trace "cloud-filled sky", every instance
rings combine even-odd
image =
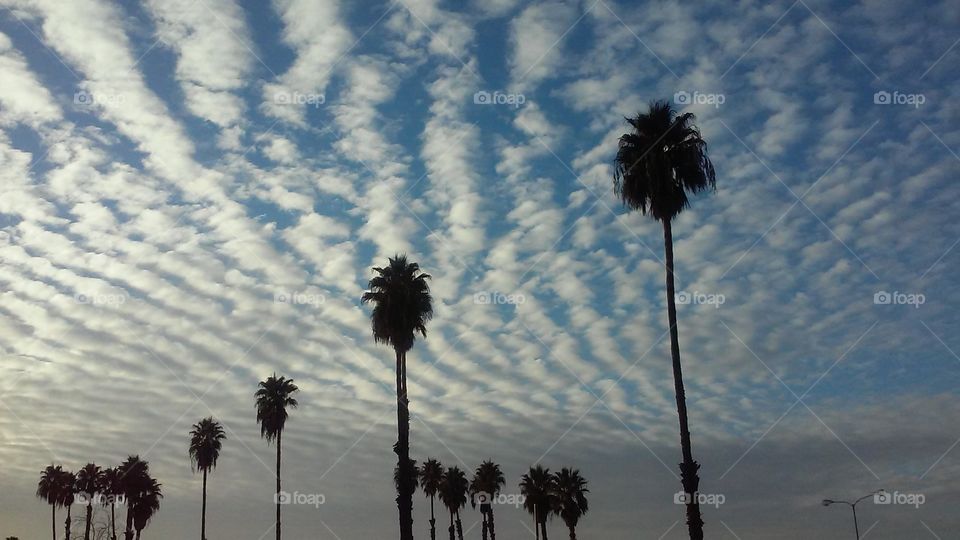
[[[680,337],[695,458],[702,462],[701,492],[723,495],[724,504],[703,508],[710,538],[838,538],[852,527],[847,509],[820,506],[822,498],[854,498],[877,489],[925,498],[922,505],[864,503],[858,514],[867,538],[948,538],[959,529],[960,419],[957,266],[960,262],[960,84],[960,3],[808,0],[765,2],[494,1],[190,0],[0,0],[0,534],[32,539],[49,535],[49,507],[34,497],[39,471],[52,461],[74,470],[91,460],[106,467],[139,453],[164,486],[164,502],[145,538],[193,538],[199,528],[200,477],[191,472],[186,443],[191,424],[210,414],[224,422],[228,439],[209,486],[208,536],[260,540],[273,535],[273,448],[259,438],[252,398],[257,382],[274,372],[294,378],[302,392],[283,437],[285,489],[325,495],[324,505],[284,507],[284,533],[294,539],[386,538],[397,534],[392,477],[396,423],[392,351],[371,341],[368,308],[358,303],[374,266],[403,251],[433,275],[436,317],[410,355],[412,455],[472,470],[487,457],[502,464],[511,494],[528,465],[577,466],[590,483],[590,510],[578,530],[583,538],[684,538],[683,508],[674,504],[680,455],[666,328],[662,231],[656,222],[625,210],[612,191],[612,160],[627,117],[660,98],[696,115],[718,175],[716,192],[698,196],[674,224]],[[532,538],[528,515],[508,505],[495,508],[501,538]],[[429,504],[417,494],[414,518],[418,536],[426,537]],[[467,508],[463,527],[479,538],[479,513]]]

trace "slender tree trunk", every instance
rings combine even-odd
[[[276,510],[276,540],[281,540],[281,502],[280,498],[281,488],[281,443],[282,431],[278,431],[277,438],[276,478],[277,507]]]
[[[541,522],[540,521],[540,525],[542,532],[542,540],[548,540],[547,536],[546,523],[546,518],[545,516]]]
[[[494,519],[494,514],[492,505],[488,513],[488,523],[490,538],[490,540],[496,540],[495,532]]]
[[[450,515],[450,524],[448,529],[449,535],[449,539],[452,540],[456,540],[455,535],[454,518],[454,514],[451,510]]]
[[[703,523],[696,495],[699,489],[699,479],[698,470],[700,466],[692,457],[691,439],[689,430],[685,394],[680,357],[675,298],[673,242],[671,224],[670,220],[663,220],[666,268],[666,288],[671,344],[671,351],[676,400],[679,420],[683,461],[680,465],[682,487],[687,494],[686,515],[690,540],[703,540]]]
[[[208,471],[204,468],[203,475],[203,480],[202,507],[201,530],[201,540],[206,540],[205,529],[205,519],[207,496],[207,477]]]
[[[57,540],[56,537],[56,504],[51,504],[52,516],[52,538],[53,540]]]
[[[136,540],[140,540],[141,534],[142,529],[137,529],[136,532]]]
[[[412,497],[412,491],[409,485],[410,476],[409,443],[409,420],[408,399],[406,383],[406,365],[405,352],[396,349],[398,416],[398,443],[396,449],[398,457],[398,470],[400,474],[397,499],[400,529],[400,540],[413,540]]]
[[[67,514],[65,522],[65,540],[70,540],[71,536],[71,532],[70,528],[71,522],[71,505],[67,505]]]
[[[431,503],[431,507],[430,530],[430,536],[431,540],[436,540],[436,536],[435,521],[436,523],[434,512],[434,501],[435,497],[432,495],[430,499]]]
[[[124,534],[124,540],[133,540],[134,536],[133,523],[132,502],[128,498],[126,520]]]
[[[481,504],[482,528],[482,540],[488,540],[488,530],[487,511],[483,509],[483,507]]]
[[[110,503],[111,517],[111,540],[117,540],[116,532],[115,511],[116,501],[112,499]]]
[[[456,513],[456,525],[458,540],[463,540],[463,535],[462,524],[460,515],[459,510]]]
[[[575,526],[568,526],[569,530],[569,536],[570,540],[576,540]]]
[[[536,509],[536,505],[534,508],[534,512],[535,526],[534,528],[536,540],[540,540],[540,533],[539,520]]]
[[[92,497],[88,502],[86,512],[86,519],[84,536],[84,540],[89,540],[90,536],[90,531],[92,516]]]

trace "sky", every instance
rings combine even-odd
[[[707,536],[714,538],[839,538],[854,534],[848,507],[820,505],[824,498],[852,500],[883,487],[891,498],[858,505],[863,538],[951,538],[960,527],[960,396],[957,266],[960,262],[960,84],[960,3],[816,0],[719,2],[539,1],[145,0],[0,0],[0,522],[0,535],[32,539],[49,535],[49,508],[33,494],[46,464],[114,466],[133,453],[147,459],[166,496],[143,538],[181,539],[199,536],[201,476],[192,472],[187,452],[190,425],[210,414],[223,423],[228,437],[209,484],[208,537],[259,540],[273,537],[274,447],[260,438],[252,398],[258,382],[275,372],[293,378],[301,391],[283,436],[283,488],[324,503],[283,507],[285,538],[348,540],[396,536],[393,478],[396,411],[392,350],[372,342],[368,307],[358,303],[374,267],[403,252],[431,274],[436,316],[409,355],[412,456],[472,470],[485,458],[502,464],[510,496],[528,466],[576,467],[589,482],[590,509],[578,528],[581,538],[684,539],[683,507],[674,503],[680,456],[665,307],[662,228],[648,217],[626,211],[613,192],[612,163],[625,120],[661,98],[696,116],[717,173],[717,191],[698,195],[674,223],[680,338],[694,455],[700,462]],[[502,503],[494,508],[501,539],[533,538],[532,521],[521,509]],[[416,535],[427,538],[429,502],[417,493],[414,514]],[[466,507],[465,536],[479,538],[479,513]],[[551,534],[565,535],[561,520],[551,520]]]

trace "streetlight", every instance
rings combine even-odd
[[[860,540],[859,530],[856,512],[856,505],[860,502],[885,490],[881,489],[863,496],[853,502],[838,500],[825,499],[821,502],[824,507],[834,504],[845,504],[851,507],[853,514],[856,536],[857,540]]]

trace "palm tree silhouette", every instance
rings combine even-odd
[[[548,469],[539,465],[530,468],[528,473],[523,475],[519,486],[524,499],[523,505],[525,510],[532,514],[535,520],[535,530],[537,539],[547,540],[546,521],[554,507],[553,500],[555,478]]]
[[[505,479],[499,465],[489,460],[485,460],[476,470],[470,485],[471,503],[474,507],[479,503],[482,520],[482,540],[487,540],[489,531],[490,540],[496,540],[492,502],[500,492],[502,487],[505,483]]]
[[[42,471],[36,492],[36,496],[46,502],[51,506],[52,520],[52,539],[56,540],[56,508],[62,504],[63,478],[64,472],[61,466],[55,466],[51,464]]]
[[[443,468],[440,462],[430,457],[420,468],[419,477],[419,483],[425,495],[430,498],[430,507],[431,511],[430,524],[430,536],[431,540],[436,540],[436,530],[435,525],[436,521],[434,511],[434,501],[438,491],[443,475]]]
[[[102,472],[101,468],[93,463],[88,463],[78,471],[76,478],[77,493],[82,494],[87,503],[84,536],[84,540],[90,540],[90,530],[92,518],[93,500],[100,488],[102,483]]]
[[[371,315],[372,331],[375,342],[393,346],[396,357],[396,380],[398,407],[398,441],[393,449],[398,454],[398,467],[409,467],[409,408],[406,372],[406,354],[413,346],[417,331],[426,338],[426,323],[433,317],[432,300],[427,283],[431,276],[421,272],[418,263],[408,262],[405,255],[396,255],[389,259],[386,267],[374,267],[375,276],[368,283],[369,290],[362,295],[361,302],[375,304]],[[400,540],[413,540],[412,496],[413,491],[406,485],[398,486],[397,499],[400,529]],[[400,478],[405,485],[411,474],[401,474]]]
[[[255,394],[257,413],[257,421],[261,427],[261,436],[269,442],[276,440],[277,455],[276,460],[276,539],[280,540],[281,536],[281,443],[282,433],[288,416],[287,407],[294,408],[298,406],[297,400],[291,396],[299,390],[292,380],[282,376],[278,377],[274,374],[258,384],[259,388]]]
[[[695,494],[699,488],[698,462],[693,460],[681,366],[675,303],[673,248],[671,221],[689,205],[688,192],[695,193],[715,187],[715,170],[706,153],[706,144],[693,122],[696,118],[690,113],[677,114],[666,100],[650,103],[649,111],[627,119],[633,130],[621,136],[615,161],[614,184],[615,192],[628,208],[639,211],[662,223],[664,234],[668,315],[676,401],[678,411],[683,461],[680,465],[682,487],[687,494]],[[686,515],[691,540],[703,540],[703,523],[696,497],[691,496],[687,498]]]
[[[133,540],[135,533],[135,524],[136,506],[138,502],[152,487],[152,480],[150,476],[148,463],[137,456],[130,456],[118,467],[119,485],[119,490],[125,498],[127,509],[124,532],[124,540]]]
[[[115,509],[117,502],[117,496],[122,495],[120,483],[120,475],[117,468],[106,468],[101,476],[101,484],[98,491],[102,494],[106,496],[106,504],[109,505],[111,514],[110,521],[111,540],[117,540],[116,531]]]
[[[195,470],[199,469],[203,474],[201,532],[201,540],[206,540],[205,531],[205,521],[207,494],[207,480],[208,472],[215,468],[222,445],[222,440],[227,438],[220,423],[216,421],[210,416],[193,425],[189,449],[191,463]]]
[[[71,509],[72,505],[75,501],[76,487],[76,476],[71,472],[64,471],[61,476],[60,505],[66,507],[67,513],[65,524],[65,540],[70,540],[71,536]]]
[[[455,535],[455,529],[459,540],[463,540],[462,526],[459,513],[460,509],[466,505],[468,488],[468,482],[464,472],[458,467],[454,466],[447,469],[444,473],[439,486],[439,498],[448,510],[450,514],[450,525],[448,529],[450,540],[456,540]]]
[[[580,474],[579,470],[564,467],[554,475],[554,487],[555,511],[563,519],[569,530],[570,540],[576,540],[576,534],[575,529],[580,519],[588,510],[588,502],[585,496],[589,491],[586,480]]]
[[[140,492],[139,496],[132,506],[133,514],[133,521],[136,532],[136,540],[140,540],[142,530],[145,528],[149,521],[159,510],[162,497],[161,486],[156,480],[148,476],[144,485],[144,489]]]

